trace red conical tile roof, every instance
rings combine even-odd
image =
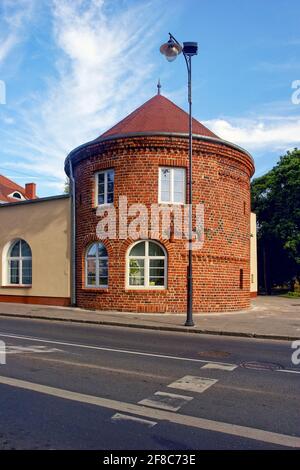
[[[164,96],[157,94],[117,124],[100,136],[99,140],[106,137],[111,137],[115,135],[123,135],[135,133],[149,133],[154,132],[177,133],[188,133],[188,114]],[[193,134],[215,138],[219,138],[216,135],[195,119],[193,119]]]

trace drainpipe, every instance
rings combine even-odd
[[[71,205],[71,305],[74,306],[76,305],[76,197],[76,193],[75,182],[73,174],[73,168],[72,163],[70,158],[69,160],[69,169],[70,183]]]

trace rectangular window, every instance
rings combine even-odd
[[[18,284],[20,283],[19,274],[19,261],[17,260],[10,260],[9,264],[10,272],[9,278],[10,280],[10,284]]]
[[[31,285],[32,283],[32,260],[30,259],[24,259],[22,262],[22,284],[27,285]]]
[[[165,274],[164,259],[154,259],[150,258],[149,263],[149,285],[152,286],[164,286],[165,282]]]
[[[108,261],[107,257],[105,258],[99,258],[99,286],[104,287],[108,285]]]
[[[183,204],[185,203],[186,185],[186,170],[183,168],[160,167],[159,171],[159,203],[168,203]]]
[[[87,285],[90,286],[95,286],[96,284],[96,259],[88,259],[87,262]]]
[[[108,170],[102,171],[96,174],[96,205],[110,204],[114,202],[114,172],[113,168]]]
[[[129,272],[129,282],[130,286],[144,286],[144,260],[142,259],[130,259]]]

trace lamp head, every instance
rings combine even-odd
[[[188,56],[192,56],[197,55],[198,51],[198,46],[197,42],[184,42],[183,45],[183,53]]]
[[[160,48],[160,51],[166,58],[169,62],[173,62],[182,51],[182,47],[181,45],[176,43],[171,37],[166,44],[165,42]]]

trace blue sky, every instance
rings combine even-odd
[[[159,46],[167,40],[169,30],[181,41],[199,41],[199,54],[193,61],[193,86],[194,116],[213,130],[219,136],[236,143],[250,151],[255,159],[257,177],[270,169],[285,151],[300,145],[300,104],[292,103],[292,83],[300,78],[300,32],[299,28],[300,0],[175,0],[169,1],[155,0],[0,0],[0,79],[6,84],[6,104],[0,104],[0,172],[20,183],[37,181],[39,196],[46,196],[62,192],[64,180],[63,163],[68,152],[77,146],[96,137],[156,93],[157,78],[161,79],[162,93],[187,110],[185,65],[182,56],[170,64],[158,53]]]

